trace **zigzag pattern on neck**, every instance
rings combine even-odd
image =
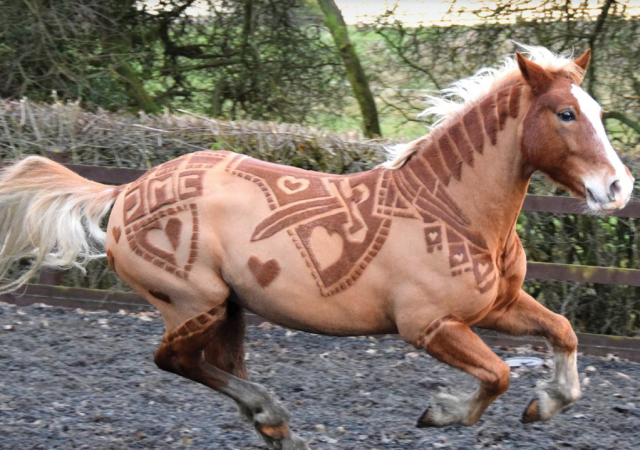
[[[435,116],[437,125],[430,135],[407,144],[396,145],[387,149],[390,157],[383,167],[394,169],[400,168],[416,152],[424,139],[428,139],[441,128],[456,121],[460,115],[465,115],[492,96],[504,89],[523,82],[516,60],[513,56],[508,56],[500,68],[486,68],[482,69],[472,76],[455,82],[448,88],[441,91],[441,95],[428,97],[429,107],[420,116]],[[523,45],[516,42],[517,46],[526,53],[529,59],[553,74],[561,74],[572,79],[581,79],[582,75],[581,68],[574,64],[572,59],[568,56],[555,54],[544,47]],[[487,133],[494,133],[490,129]]]
[[[437,180],[445,186],[449,185],[451,178],[461,181],[462,169],[465,164],[473,168],[475,153],[483,154],[486,136],[492,146],[497,144],[498,132],[504,130],[508,117],[517,118],[520,111],[520,100],[523,90],[523,86],[520,82],[511,86],[505,87],[489,95],[467,111],[441,125],[428,135],[412,143],[410,151],[403,163],[410,159],[415,159],[418,164],[425,166],[423,170],[433,174]]]

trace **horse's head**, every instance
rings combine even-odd
[[[623,208],[629,201],[633,187],[634,179],[613,148],[606,134],[602,121],[602,109],[594,99],[579,86],[590,60],[590,49],[574,61],[570,71],[553,73],[517,53],[517,60],[523,79],[531,89],[532,99],[524,120],[521,138],[521,149],[526,163],[532,171],[539,170],[586,201],[591,209],[598,212],[606,212]]]

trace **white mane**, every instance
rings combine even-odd
[[[455,82],[450,86],[440,91],[440,96],[427,96],[427,102],[430,106],[418,116],[422,118],[432,116],[436,118],[432,128],[439,126],[448,119],[460,115],[468,110],[491,92],[521,76],[515,55],[506,57],[502,65],[498,68],[483,68],[470,77]],[[541,46],[532,46],[516,43],[523,51],[527,58],[553,73],[564,71],[576,75],[580,70],[573,62],[571,56],[558,55]],[[409,143],[396,145],[387,149],[389,159],[382,165],[387,168],[399,168],[415,152],[417,147],[413,145],[424,138],[422,137]]]

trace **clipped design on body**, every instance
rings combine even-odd
[[[259,241],[286,230],[305,260],[323,295],[329,296],[348,288],[357,280],[382,247],[389,232],[391,218],[378,216],[375,212],[375,191],[380,172],[344,177],[313,173],[298,169],[279,166],[247,158],[240,157],[233,160],[226,169],[230,173],[256,183],[262,190],[272,211],[271,215],[258,224],[251,237],[251,241]]]
[[[200,229],[196,199],[202,195],[205,170],[213,167],[226,159],[227,154],[210,151],[202,151],[180,157],[150,170],[142,177],[128,187],[124,198],[123,217],[127,241],[132,251],[139,256],[170,273],[187,280],[189,274],[198,255],[198,246]],[[183,239],[183,230],[190,230],[189,239]],[[179,254],[186,255],[180,258]]]
[[[452,179],[461,180],[464,165],[473,168],[475,155],[484,153],[485,138],[494,146],[497,141],[497,133],[504,128],[508,117],[518,117],[521,86],[515,85],[498,91],[466,112],[444,132],[435,131],[426,139],[417,143],[419,150],[401,169],[381,169],[349,176],[336,176],[266,163],[238,155],[226,167],[227,172],[257,184],[265,196],[272,213],[255,228],[251,240],[259,241],[286,230],[303,257],[323,295],[329,296],[348,288],[358,279],[385,243],[393,220],[397,217],[423,220],[427,252],[431,254],[447,251],[452,277],[472,272],[481,294],[489,291],[495,284],[498,278],[495,262],[484,239],[445,190]]]

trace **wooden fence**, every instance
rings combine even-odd
[[[30,284],[17,293],[0,295],[0,301],[21,305],[36,303],[46,303],[52,305],[91,309],[103,309],[112,311],[148,308],[148,304],[137,294],[57,286],[60,282],[59,272],[46,270],[42,273],[39,284]],[[550,263],[528,262],[526,279],[547,280],[618,285],[640,286],[640,270]],[[580,350],[587,353],[602,355],[613,353],[626,358],[640,362],[640,339],[611,337],[586,334],[580,334]],[[532,195],[527,195],[523,207],[524,212],[545,212],[559,214],[585,214],[583,202],[575,198]],[[65,164],[71,170],[93,181],[116,185],[130,183],[143,175],[144,170]],[[540,339],[513,339],[480,332],[482,338],[489,343],[499,345],[520,345],[524,344],[545,345]],[[617,217],[640,218],[640,202],[631,202],[623,209],[612,214]],[[254,322],[262,320],[256,316],[251,316]],[[0,160],[0,168],[4,165]]]

